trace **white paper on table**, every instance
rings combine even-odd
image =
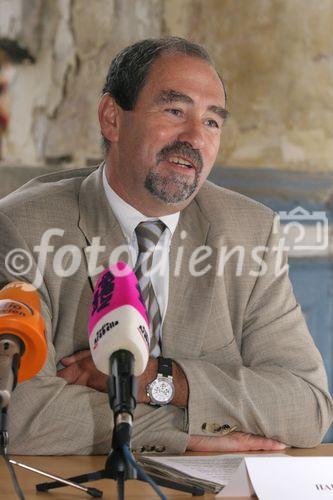
[[[333,500],[333,457],[274,457],[270,456],[268,460],[263,460],[264,456],[256,457],[252,457],[246,456],[245,462],[251,482],[259,500],[314,500],[319,499],[326,500]]]
[[[246,467],[245,458],[242,458],[241,462],[239,466],[228,483],[216,496],[221,497],[252,497],[255,493],[250,480],[248,472]]]

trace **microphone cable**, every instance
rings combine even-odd
[[[133,457],[127,444],[122,445],[122,450],[125,457],[132,467],[136,469],[138,473],[138,477],[142,480],[148,483],[162,500],[167,500],[167,498],[160,489],[153,479],[151,479],[147,473],[140,467]]]

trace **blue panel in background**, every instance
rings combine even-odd
[[[330,388],[330,392],[333,393],[333,337],[332,333],[333,329],[333,261],[317,260],[289,259],[290,268],[289,271],[291,280],[294,288],[294,292],[298,302],[300,303],[310,331],[315,342],[323,358],[327,372]],[[333,425],[325,436],[325,442],[333,442]]]
[[[209,179],[216,184],[238,192],[250,197],[270,207],[276,211],[288,211],[300,205],[310,211],[319,210],[325,210],[330,221],[332,222],[333,210],[333,174],[324,172],[320,173],[312,173],[287,171],[283,171],[271,168],[235,168],[215,167],[210,174]]]
[[[325,211],[330,224],[333,225],[333,173],[313,173],[283,171],[271,168],[227,168],[215,167],[208,179],[216,184],[243,194],[252,198],[268,206],[277,212],[284,211],[288,212],[296,207],[300,206],[309,211]],[[313,256],[306,258],[289,258],[290,277],[293,284],[295,295],[302,308],[311,334],[323,358],[327,372],[331,394],[333,391],[333,261],[331,257],[326,259]],[[333,424],[326,435],[324,442],[333,442]]]

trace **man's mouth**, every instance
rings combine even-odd
[[[188,160],[182,157],[176,156],[172,156],[167,159],[170,163],[173,163],[181,167],[189,169],[194,168],[194,165]]]

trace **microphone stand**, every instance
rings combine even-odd
[[[8,453],[9,435],[7,427],[8,421],[8,409],[11,399],[11,394],[14,390],[17,384],[18,378],[18,371],[20,367],[21,357],[24,353],[26,349],[26,345],[19,335],[11,333],[11,327],[9,327],[9,332],[1,331],[0,338],[0,457],[2,456],[8,468],[16,493],[20,500],[25,500],[24,495],[17,479],[13,464],[54,479],[77,488],[91,494],[94,489],[75,484],[58,477],[26,465],[17,462],[11,459]],[[17,304],[29,309],[34,315],[29,301],[25,304],[19,301],[13,300],[15,307],[11,308],[11,299],[9,299],[9,307],[4,300],[0,299],[1,307],[1,313],[8,314],[13,313],[14,316],[21,316],[19,309],[15,308]],[[102,492],[95,490],[99,493],[91,496],[102,496]],[[36,300],[39,302],[38,296],[32,300],[37,304]],[[39,336],[41,332],[36,331],[33,333]],[[38,313],[36,317],[38,323]]]
[[[8,389],[14,389],[17,383],[17,378],[20,356],[19,354],[21,346],[19,345],[8,335],[6,339],[0,338],[0,411],[0,456],[2,456],[6,464],[12,480],[14,488],[19,499],[21,500],[25,500],[23,493],[16,476],[15,471],[10,461],[7,450],[9,440],[8,435],[8,430],[7,426],[8,422],[8,414],[7,412],[11,397],[11,391]]]
[[[125,481],[135,479],[149,483],[163,500],[167,498],[155,484],[173,489],[190,493],[194,496],[204,495],[204,490],[200,487],[181,484],[151,474],[148,476],[137,463],[130,449],[133,415],[136,404],[136,380],[133,374],[134,359],[133,354],[126,350],[118,350],[110,356],[110,371],[111,375],[108,382],[109,400],[114,417],[114,423],[112,439],[112,447],[105,464],[105,468],[101,470],[84,474],[69,478],[67,481],[78,484],[107,478],[117,481],[118,500],[124,500]],[[46,491],[64,486],[65,480],[52,482],[40,483],[36,485],[37,491]],[[94,489],[95,493],[99,492],[102,497],[102,491]]]
[[[25,500],[23,493],[17,479],[16,475],[9,458],[7,451],[8,442],[7,419],[7,407],[3,405],[3,401],[0,396],[0,410],[1,408],[0,417],[0,456],[2,456],[6,464],[12,480],[14,488],[16,492],[19,499],[21,500]]]
[[[55,480],[64,485],[75,487],[85,492],[94,497],[102,497],[102,492],[94,488],[89,488],[69,481],[30,466],[17,462],[9,457],[7,450],[9,442],[8,425],[8,409],[11,397],[11,391],[4,390],[0,392],[0,456],[2,456],[7,466],[17,495],[20,500],[25,500],[24,496],[13,467],[15,465]],[[19,364],[18,346],[6,338],[5,340],[0,341],[0,355],[6,353],[0,357],[0,381],[1,379],[1,373],[7,373],[10,365],[9,378],[6,382],[6,386],[11,387],[13,391],[17,384],[17,380]],[[10,348],[13,355],[12,357],[6,356]]]

